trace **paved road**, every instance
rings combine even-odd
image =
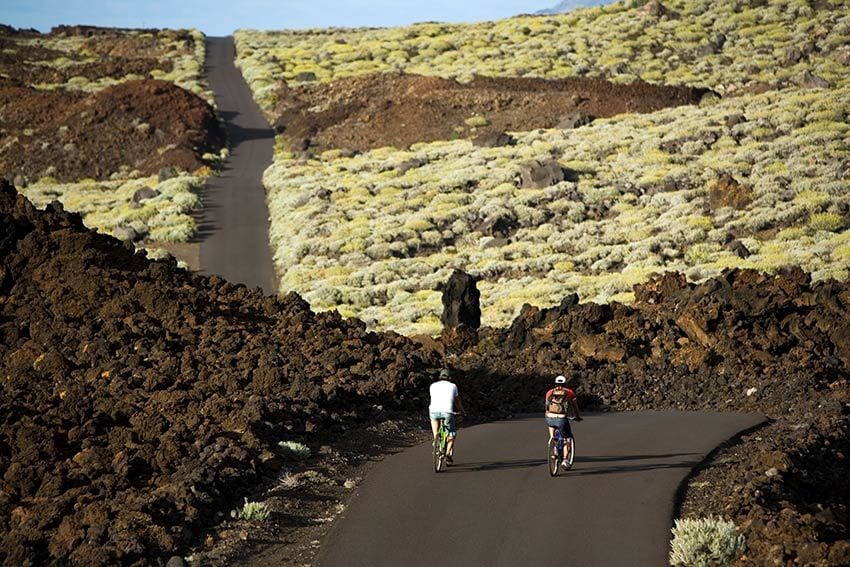
[[[234,45],[231,37],[208,38],[205,70],[210,86],[214,92],[219,113],[225,121],[231,146],[231,153],[220,176],[208,181],[205,192],[203,217],[199,228],[201,273],[220,275],[233,283],[243,283],[252,288],[259,286],[267,293],[277,293],[268,235],[269,225],[265,191],[262,184],[262,174],[272,161],[274,134],[254,101],[241,74],[234,65]]]
[[[528,417],[461,429],[455,466],[437,475],[430,467],[430,444],[422,445],[389,457],[370,473],[322,547],[317,563],[320,567],[393,566],[519,566],[666,566],[675,492],[692,467],[720,443],[763,420],[751,414],[684,412],[640,412],[591,415],[573,427],[577,442],[575,466],[566,475],[550,478],[545,458],[546,434],[540,416]]]

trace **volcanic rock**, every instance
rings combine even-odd
[[[277,299],[215,277],[200,277],[178,268],[173,260],[152,261],[113,238],[85,229],[79,216],[54,205],[40,212],[4,181],[0,185],[0,495],[0,558],[8,564],[163,564],[175,555],[182,556],[221,510],[232,508],[284,460],[278,441],[374,421],[372,407],[422,409],[406,392],[425,391],[429,373],[442,365],[435,352],[394,333],[369,333],[363,323],[333,314],[315,314],[295,293]]]
[[[521,188],[545,188],[556,184],[569,178],[573,178],[575,174],[562,166],[556,160],[538,161],[537,160],[520,164],[520,169],[518,173],[518,183]]]
[[[709,205],[714,209],[725,207],[731,207],[737,209],[744,209],[752,200],[752,187],[740,184],[732,175],[725,173],[718,178],[712,181],[709,185]]]
[[[474,277],[460,270],[455,269],[449,279],[443,290],[442,295],[443,312],[441,318],[444,328],[457,327],[462,325],[472,329],[478,329],[480,325],[481,313],[479,302],[480,293],[477,288],[476,281]]]

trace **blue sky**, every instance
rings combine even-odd
[[[187,0],[0,0],[0,23],[45,31],[58,24],[83,24],[122,27],[198,28],[209,35],[226,35],[239,28],[273,29],[340,26],[396,26],[421,21],[468,22],[506,18],[521,13],[530,13],[557,5],[559,0],[284,0]],[[600,0],[578,0],[577,4],[600,4]]]

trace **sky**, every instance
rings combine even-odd
[[[399,26],[421,21],[470,22],[499,19],[549,8],[558,4],[556,0],[277,0],[0,0],[0,23],[20,28],[34,28],[44,32],[59,24],[82,24],[115,27],[197,28],[209,35],[227,35],[236,29],[295,29],[317,27]],[[601,0],[576,0],[575,4],[601,4]]]

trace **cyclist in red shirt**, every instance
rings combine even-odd
[[[571,438],[572,434],[568,416],[573,413],[577,422],[582,420],[577,403],[574,391],[566,386],[567,377],[560,375],[555,378],[555,385],[545,394],[545,422],[548,427],[550,441],[554,436],[555,428],[559,429],[561,436],[565,439]],[[566,468],[568,464],[568,450],[569,444],[565,443],[562,458],[562,465]]]

